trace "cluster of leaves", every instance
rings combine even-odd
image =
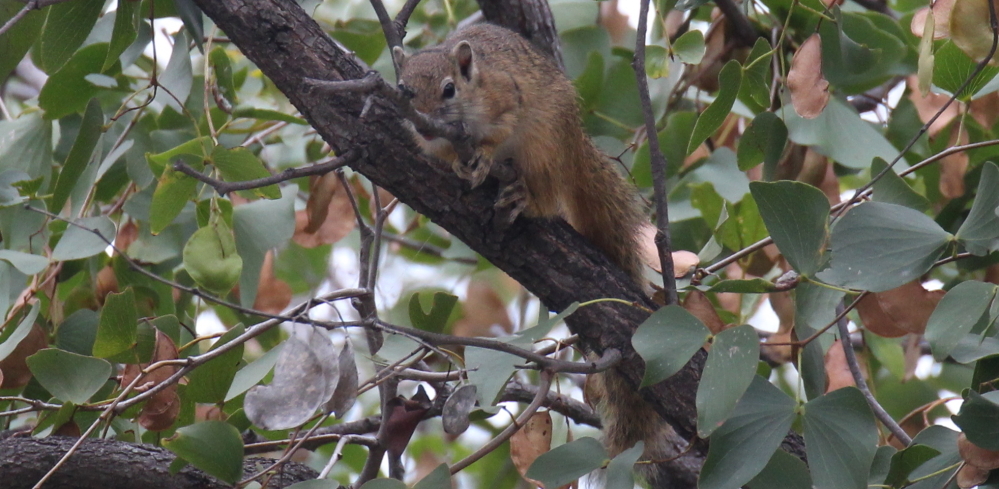
[[[632,343],[646,361],[645,386],[673,375],[705,344],[710,352],[697,395],[698,435],[711,440],[700,487],[938,487],[987,483],[995,459],[999,341],[999,171],[995,112],[999,69],[981,62],[993,49],[990,6],[984,1],[890,2],[883,13],[819,0],[746,2],[747,22],[761,32],[778,32],[746,43],[735,36],[737,19],[713,18],[705,1],[658,1],[646,63],[660,145],[664,148],[675,247],[698,253],[706,271],[683,283],[684,306],[665,306],[639,328]],[[384,243],[381,265],[377,307],[383,319],[433,333],[493,337],[514,332],[508,309],[521,308],[521,327],[532,302],[458,241],[351,172],[297,178],[221,195],[200,180],[246,181],[329,160],[322,143],[260,72],[212,29],[189,1],[96,2],[72,0],[30,11],[0,36],[0,79],[7,79],[0,133],[0,305],[6,319],[0,337],[0,412],[7,427],[30,426],[35,434],[95,435],[160,445],[225,482],[241,480],[246,430],[269,440],[285,440],[288,427],[322,430],[338,423],[319,411],[359,416],[379,413],[377,397],[354,397],[385,379],[360,382],[349,343],[340,352],[316,329],[291,336],[274,325],[328,315],[309,300],[282,316],[294,296],[342,299],[364,294],[336,294],[355,278],[333,257],[365,255],[354,226],[375,229]],[[604,150],[619,157],[643,193],[651,195],[652,165],[632,65],[634,32],[609,9],[598,19],[596,3],[567,1],[553,4],[567,72],[576,82],[586,128]],[[362,352],[385,372],[426,359],[441,371],[463,370],[468,380],[443,405],[444,429],[457,436],[469,427],[498,432],[485,418],[498,412],[506,387],[524,358],[484,345],[430,355],[411,337],[390,335],[378,352]],[[537,413],[509,450],[521,477],[555,488],[605,466],[607,487],[633,487],[631,468],[642,452],[641,444],[611,459],[597,440],[585,436],[550,450],[553,421]],[[415,488],[450,487],[449,457],[473,452],[465,443],[445,446],[438,431],[413,432],[428,407],[415,397],[395,404],[390,418],[401,426],[388,451],[410,456],[424,476]],[[393,72],[384,34],[365,0],[309,5],[334,38],[387,77]],[[477,8],[472,2],[426,2],[410,18],[408,49],[432,45]],[[500,449],[464,471],[473,486],[513,487],[519,479]],[[844,339],[834,328],[841,310],[861,331],[858,353],[871,395],[854,388]],[[331,476],[346,484],[364,470],[364,451],[327,445],[316,452],[315,465],[344,456]],[[501,340],[507,347],[528,348],[546,338],[568,311]],[[154,25],[177,17],[183,22],[167,58],[157,51]],[[965,401],[953,421],[960,432],[933,423],[944,415],[942,390],[961,394]],[[879,428],[871,408],[882,408],[914,437],[909,444]],[[755,313],[769,302],[781,323],[761,346]],[[777,448],[790,429],[804,434],[809,464]],[[347,307],[333,306],[338,321],[311,321],[322,326],[370,326]],[[211,311],[227,329],[210,348],[203,324]],[[24,4],[0,0],[0,20],[13,19]],[[920,359],[933,362],[938,372],[919,379],[914,374]],[[401,488],[402,482],[376,478],[363,487]],[[47,76],[40,81],[19,61],[25,57]],[[840,204],[844,191],[863,202]],[[775,246],[751,247],[769,236]]]

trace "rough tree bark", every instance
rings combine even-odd
[[[88,439],[45,484],[46,489],[224,489],[232,486],[188,465],[176,474],[170,474],[169,467],[175,458],[173,453],[159,447],[102,439]],[[31,489],[76,441],[75,437],[52,436],[41,439],[17,436],[0,439],[0,485],[5,489]],[[268,488],[282,488],[301,481],[314,479],[319,474],[304,464],[290,462],[269,480]],[[244,476],[252,475],[273,463],[271,459],[251,458],[244,461]]]

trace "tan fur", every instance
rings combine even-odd
[[[481,168],[459,160],[450,142],[440,138],[429,140],[414,131],[414,137],[425,153],[450,163],[458,174],[476,186],[484,179],[492,162],[512,158],[526,192],[522,210],[528,217],[561,217],[602,250],[638,283],[643,283],[643,265],[638,254],[637,235],[644,218],[634,188],[619,172],[615,163],[595,147],[583,130],[574,87],[557,66],[516,33],[491,24],[477,24],[454,32],[443,44],[407,56],[398,48],[393,52],[400,69],[400,84],[412,90],[414,108],[443,122],[463,122],[474,143]],[[665,459],[671,448],[665,446],[667,424],[614,372],[594,378],[604,419],[605,438],[613,456],[643,439],[646,443],[646,459]],[[447,83],[454,83],[454,97],[444,97]],[[653,471],[643,470],[650,483],[655,484]]]

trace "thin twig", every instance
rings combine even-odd
[[[343,154],[323,163],[319,163],[304,167],[291,168],[270,176],[258,179],[233,182],[227,182],[213,178],[193,168],[180,160],[173,163],[172,169],[196,179],[214,188],[218,194],[224,196],[235,191],[259,188],[306,176],[325,174],[345,166],[354,161],[360,156],[360,152],[353,150],[349,150]]]
[[[850,370],[857,387],[861,392],[875,415],[897,440],[905,446],[909,446],[912,441],[908,434],[903,430],[878,402],[870,390],[863,376],[852,345],[847,320],[842,314],[837,322],[842,347]],[[844,308],[841,302],[837,307],[839,313]]]
[[[540,408],[550,389],[554,375],[554,373],[547,371],[541,371],[540,380],[537,393],[534,399],[517,418],[498,435],[473,453],[451,466],[450,471],[452,475],[467,467],[495,449],[505,442],[523,426],[535,413]]]
[[[508,343],[493,339],[474,337],[461,337],[437,333],[394,325],[378,320],[375,326],[387,332],[420,339],[436,346],[443,345],[460,345],[484,348],[511,354],[537,364],[538,368],[563,373],[580,373],[591,374],[601,372],[617,364],[621,358],[621,353],[617,350],[612,348],[605,350],[604,354],[597,360],[585,362],[574,362],[555,359],[540,355],[535,352],[514,346]]]
[[[636,77],[648,143],[650,152],[656,210],[657,233],[655,239],[659,255],[665,292],[665,305],[677,304],[678,300],[672,255],[666,184],[666,161],[659,144],[651,103],[645,65],[645,45],[649,4],[649,0],[642,0],[636,38],[636,49],[632,64]]]
[[[22,9],[5,23],[0,29],[0,37],[9,30],[32,10],[38,8],[39,0],[29,0]]]
[[[397,14],[394,21],[396,25],[400,30],[400,34],[404,37],[406,27],[408,24],[409,19],[421,0],[407,0],[406,2]]]

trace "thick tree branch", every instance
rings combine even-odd
[[[158,447],[104,439],[87,439],[67,462],[49,480],[46,487],[84,489],[220,489],[233,487],[188,465],[173,476],[168,469],[175,457],[173,453]],[[26,489],[32,487],[76,441],[75,437],[52,436],[41,439],[24,436],[11,436],[0,440],[0,477],[4,489]],[[268,483],[267,488],[281,488],[301,481],[314,479],[318,473],[304,465],[289,461]],[[244,461],[244,474],[254,474],[261,459],[250,458]]]

